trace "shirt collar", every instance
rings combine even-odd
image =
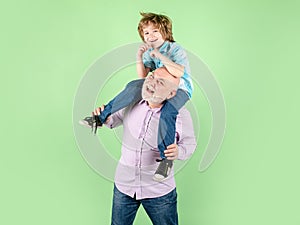
[[[166,46],[167,47],[169,42],[167,41],[165,41],[162,45],[159,50],[161,52],[162,50],[163,52],[165,48],[166,50]]]
[[[150,108],[147,101],[143,99],[137,104],[142,105],[145,107],[146,107],[153,112],[157,113],[161,111],[162,107],[158,108]]]
[[[165,52],[163,51],[167,48],[169,41],[165,40],[167,41],[164,41],[164,42],[159,49],[159,52]],[[151,48],[149,50],[151,51],[155,48]]]

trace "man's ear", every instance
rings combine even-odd
[[[167,98],[168,99],[169,99],[175,96],[177,92],[177,90],[172,90]]]

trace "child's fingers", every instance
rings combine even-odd
[[[150,47],[146,44],[142,44],[139,48],[139,51],[144,52]]]

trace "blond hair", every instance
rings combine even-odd
[[[165,15],[152,13],[146,13],[140,12],[140,14],[142,17],[138,25],[138,30],[139,34],[143,41],[144,41],[144,36],[143,29],[150,24],[152,24],[155,28],[159,29],[159,30],[161,34],[164,39],[171,42],[175,42],[172,31],[172,22],[170,18]]]

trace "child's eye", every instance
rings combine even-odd
[[[144,32],[144,35],[148,35],[150,33],[148,32]]]

